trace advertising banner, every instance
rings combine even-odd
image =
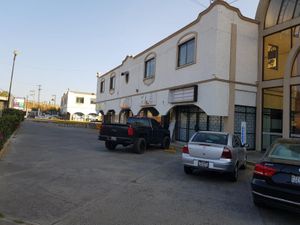
[[[20,98],[16,97],[15,99],[14,97],[13,104],[13,108],[16,109],[25,111],[25,98]]]

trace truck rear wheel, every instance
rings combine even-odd
[[[167,136],[165,136],[162,140],[161,144],[161,148],[164,149],[169,149],[170,143],[170,138]]]
[[[112,141],[105,141],[105,147],[109,150],[114,150],[116,148],[117,144]]]
[[[133,148],[135,153],[140,154],[144,153],[146,149],[147,143],[146,145],[146,140],[143,138],[139,138],[134,144]]]

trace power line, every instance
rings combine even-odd
[[[231,4],[232,4],[240,0],[235,0],[228,3]]]
[[[189,0],[192,2],[206,9],[208,6],[205,5],[197,0]]]

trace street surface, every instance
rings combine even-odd
[[[25,121],[9,146],[9,150],[6,156],[0,162],[0,225],[10,225],[20,223],[42,225],[145,225],[151,224],[190,225],[198,224],[209,225],[279,225],[300,224],[300,215],[295,214],[276,209],[266,208],[257,208],[253,205],[250,190],[251,168],[240,172],[240,180],[236,183],[228,182],[222,175],[201,173],[191,176],[184,174],[180,159],[180,154],[173,154],[152,148],[143,155],[134,154],[129,149],[121,149],[110,152],[106,150],[103,143],[97,140],[97,131],[88,129],[63,127],[56,125]]]

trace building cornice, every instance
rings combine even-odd
[[[133,94],[125,96],[119,97],[114,98],[101,101],[96,101],[96,104],[102,103],[115,100],[118,100],[131,97],[143,95],[152,93],[164,91],[169,90],[177,89],[187,87],[194,85],[202,84],[206,83],[215,82],[220,82],[230,84],[236,84],[246,86],[254,87],[258,87],[258,85],[256,84],[243,82],[227,80],[225,79],[221,79],[216,77],[214,78],[197,82],[189,83],[183,85],[179,85],[165,88],[158,89],[153,91],[148,91],[146,92]]]

